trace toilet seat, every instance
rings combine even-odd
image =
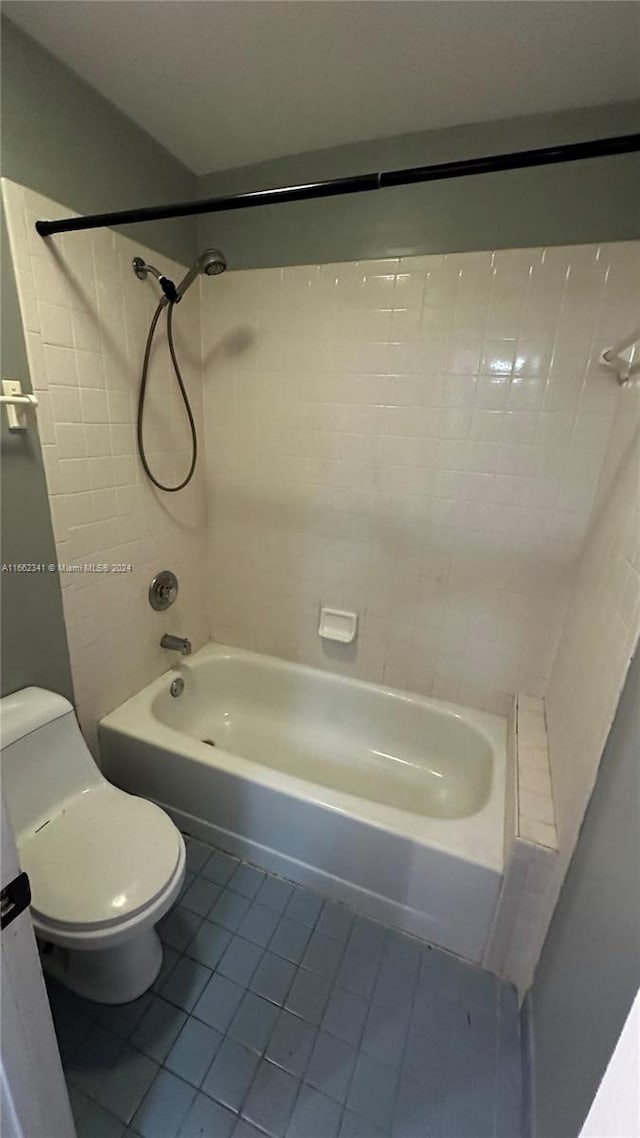
[[[182,862],[183,844],[180,834],[168,816],[154,804],[121,791],[103,781],[63,804],[57,816],[42,821],[31,835],[21,834],[19,850],[22,867],[29,874],[32,890],[31,912],[36,926],[77,935],[114,931],[150,909],[171,884]]]

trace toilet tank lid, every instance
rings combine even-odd
[[[72,704],[63,696],[38,687],[29,687],[3,697],[0,703],[0,745],[5,748],[38,729],[73,711]]]

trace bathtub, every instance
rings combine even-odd
[[[286,878],[316,888],[373,918],[415,934],[475,962],[482,962],[503,874],[506,755],[506,719],[366,683],[211,642],[106,716],[100,723],[101,764],[106,777],[129,792],[151,798],[165,808],[182,829]],[[184,679],[182,694],[172,697],[170,684]]]

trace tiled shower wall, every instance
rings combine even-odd
[[[32,380],[39,402],[37,414],[59,563],[131,564],[131,572],[61,573],[63,601],[78,714],[87,739],[94,746],[97,719],[166,670],[175,657],[158,647],[163,632],[189,636],[197,649],[206,640],[205,607],[206,508],[202,465],[189,488],[177,495],[159,494],[144,478],[137,458],[134,428],[139,375],[148,327],[157,301],[157,288],[150,282],[138,282],[130,266],[135,253],[155,262],[155,254],[108,230],[60,236],[43,241],[32,228],[36,217],[72,216],[72,211],[3,179],[3,188]],[[177,482],[189,466],[189,436],[182,405],[171,379],[163,335],[156,337],[145,422],[145,437],[150,465],[162,481]],[[200,432],[202,428],[202,407],[198,292],[195,287],[176,312],[175,341]],[[149,580],[162,568],[172,568],[181,580],[178,601],[167,613],[154,613],[147,601]],[[180,280],[185,268],[161,258],[163,271]],[[21,445],[30,445],[26,432]]]
[[[561,838],[574,842],[595,779],[597,767],[624,683],[626,672],[640,635],[640,385],[636,382],[622,388],[585,548],[546,695],[546,704],[557,818]],[[636,293],[640,312],[640,260],[638,256]]]
[[[530,985],[590,797],[631,658],[637,648],[640,631],[640,384],[633,382],[618,389],[618,405],[585,544],[546,694],[547,733],[558,839],[558,856],[549,858],[539,846],[528,868],[520,851],[510,868],[509,886],[515,896],[506,903],[507,948],[501,965],[494,955],[488,963],[515,981],[522,995]],[[629,275],[627,294],[614,319],[632,329],[640,311],[640,246],[636,245],[636,270]],[[604,327],[610,316],[603,309],[600,320]],[[527,872],[525,884],[521,882],[523,867]],[[495,940],[492,952],[497,953],[500,944]]]
[[[560,849],[558,876],[548,902],[549,920],[574,847],[596,778],[599,763],[624,683],[630,659],[637,649],[640,632],[640,382],[634,381],[620,389],[618,409],[611,433],[588,535],[546,695],[548,735]],[[632,329],[640,311],[640,250],[637,245],[636,271],[629,284],[627,328]]]
[[[544,695],[575,575],[618,397],[616,382],[596,364],[601,347],[627,331],[624,301],[639,248],[629,244],[476,253],[238,272],[201,289],[210,546],[207,594],[212,638],[499,712],[506,712],[511,692]],[[352,647],[327,646],[316,636],[320,604],[356,610],[360,618],[359,639]]]

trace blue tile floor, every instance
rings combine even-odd
[[[450,955],[359,916],[343,906],[188,838],[188,875],[180,900],[160,925],[165,961],[153,989],[128,1006],[111,1007],[89,1003],[52,982],[48,988],[79,1138],[366,1138],[519,1138],[521,1083],[519,1024],[515,989]]]

